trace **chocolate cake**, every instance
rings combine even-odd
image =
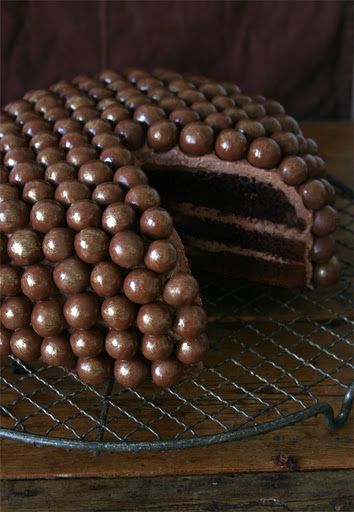
[[[0,144],[2,162],[0,192],[1,269],[0,273],[1,315],[0,355],[14,354],[28,363],[41,356],[45,363],[75,368],[81,379],[95,386],[109,379],[114,364],[114,377],[124,386],[133,387],[144,381],[149,372],[154,383],[165,387],[177,382],[184,366],[200,363],[207,349],[206,316],[201,306],[197,282],[191,275],[184,251],[185,247],[195,269],[230,277],[237,277],[289,287],[309,287],[313,284],[330,285],[338,279],[339,271],[332,235],[337,223],[333,188],[324,178],[326,169],[313,140],[304,138],[296,122],[279,103],[260,96],[245,96],[236,85],[226,82],[217,83],[200,76],[185,76],[160,68],[151,73],[136,68],[120,73],[106,70],[97,76],[79,75],[71,81],[61,81],[45,89],[28,91],[22,100],[10,102],[1,113]],[[173,222],[182,238],[184,246],[173,227]]]

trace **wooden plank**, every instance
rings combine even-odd
[[[2,512],[33,512],[79,511],[102,512],[114,511],[125,512],[165,512],[169,510],[188,512],[244,512],[271,512],[275,510],[289,512],[302,512],[306,510],[316,512],[351,512],[353,508],[353,487],[352,472],[347,470],[303,473],[292,473],[270,474],[265,473],[217,475],[194,477],[169,477],[130,479],[125,478],[115,479],[63,480],[7,481],[2,483]]]
[[[344,427],[330,432],[325,426],[321,416],[290,427],[251,439],[201,448],[188,449],[169,452],[157,452],[113,454],[106,453],[96,454],[75,451],[67,452],[61,449],[45,448],[37,448],[11,441],[2,441],[1,446],[2,461],[1,474],[2,479],[24,479],[70,477],[93,477],[179,475],[187,474],[192,475],[236,472],[279,471],[283,470],[276,462],[279,457],[292,457],[300,470],[314,470],[324,468],[351,468],[353,464],[353,424],[352,419]]]

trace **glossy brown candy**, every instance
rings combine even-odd
[[[76,176],[76,171],[72,165],[65,161],[60,161],[46,168],[44,176],[46,181],[50,182],[57,186],[62,182],[73,180]]]
[[[186,339],[177,344],[176,351],[176,356],[182,363],[190,365],[191,364],[196,364],[202,361],[208,350],[209,346],[208,338],[205,334],[201,334],[198,338],[190,339]]]
[[[81,182],[86,184],[90,186],[95,186],[101,183],[111,181],[113,176],[113,173],[109,166],[98,160],[95,160],[87,162],[80,167],[78,174],[78,178]]]
[[[125,295],[134,303],[142,304],[146,304],[155,300],[156,300],[161,293],[161,281],[158,275],[148,269],[140,268],[132,271],[126,276],[123,287]]]
[[[276,167],[280,159],[281,155],[279,145],[272,139],[264,137],[260,137],[252,141],[249,148],[247,157],[249,162],[253,165],[258,168],[269,169]]]
[[[133,166],[123,166],[116,170],[114,175],[113,180],[123,186],[129,189],[138,185],[143,184],[147,184],[148,180],[146,175],[139,167]]]
[[[66,156],[67,162],[71,164],[75,167],[79,167],[88,161],[93,160],[97,158],[97,152],[93,146],[87,145],[76,146],[69,150]]]
[[[29,229],[19,229],[9,238],[7,249],[9,256],[15,264],[23,266],[24,265],[31,265],[38,262],[43,259],[42,246],[42,240],[40,234],[33,230]]]
[[[63,294],[70,295],[79,293],[85,290],[89,286],[90,278],[90,267],[74,256],[73,258],[69,258],[62,261],[54,267],[53,275],[54,283]]]
[[[174,348],[174,344],[172,338],[167,335],[161,335],[157,336],[151,335],[144,335],[142,339],[141,346],[141,351],[145,358],[151,361],[162,360],[167,359],[172,353]]]
[[[100,225],[101,217],[101,208],[93,201],[84,199],[76,201],[71,205],[67,211],[66,216],[67,223],[70,228],[77,231],[90,227],[97,227]]]
[[[81,293],[70,296],[66,301],[63,310],[65,319],[69,326],[78,329],[89,329],[95,324],[99,313],[99,303],[96,295],[89,293]]]
[[[334,232],[336,229],[338,222],[338,215],[337,211],[333,208],[328,205],[318,210],[314,213],[312,229],[313,233],[319,236],[324,236]]]
[[[23,147],[12,149],[5,154],[3,161],[4,166],[11,169],[20,163],[29,162],[33,161],[34,155],[33,151],[29,148]]]
[[[11,335],[10,344],[11,350],[13,354],[24,362],[29,363],[39,358],[40,354],[42,339],[32,328],[26,326],[21,328],[20,328],[15,332]]]
[[[151,374],[152,380],[157,386],[164,387],[169,387],[174,385],[180,378],[182,374],[183,368],[180,362],[176,358],[172,357],[166,360],[162,360],[153,361],[151,367]]]
[[[21,293],[21,270],[19,267],[12,265],[4,265],[2,259],[0,269],[0,296],[3,298],[15,296]]]
[[[0,202],[2,202],[10,200],[16,200],[20,198],[20,194],[19,189],[15,186],[9,183],[1,183],[0,186]]]
[[[105,209],[102,215],[102,226],[104,230],[111,234],[113,234],[130,229],[133,227],[136,221],[136,216],[133,208],[129,205],[122,203],[118,202],[110,205]]]
[[[188,124],[194,122],[200,121],[200,115],[195,111],[190,108],[181,106],[182,107],[178,107],[171,112],[168,118],[178,126],[182,128]]]
[[[240,132],[232,129],[225,129],[220,132],[216,140],[215,145],[215,152],[219,158],[223,160],[234,161],[241,160],[246,153],[248,145],[246,137]]]
[[[231,117],[230,117],[225,114],[221,112],[211,112],[205,119],[205,123],[212,127],[215,133],[218,133],[222,131],[231,127],[233,123]]]
[[[43,253],[46,259],[50,261],[56,262],[61,261],[65,259],[70,257],[74,252],[74,248],[73,243],[74,237],[72,233],[68,228],[54,228],[47,232],[43,240],[42,247]]]
[[[318,210],[322,208],[326,205],[328,194],[327,196],[327,191],[323,183],[318,179],[307,181],[307,182],[300,186],[299,191],[302,197],[304,203],[306,207],[312,210]]]
[[[49,133],[51,132],[51,126],[49,122],[45,121],[42,119],[32,119],[24,123],[22,130],[22,134],[27,136],[31,138],[40,133],[46,132]]]
[[[318,263],[326,263],[333,255],[335,247],[335,242],[332,236],[323,236],[321,237],[315,237],[311,252],[311,256],[312,260]]]
[[[41,357],[44,363],[53,366],[59,366],[67,368],[72,368],[75,363],[75,358],[70,346],[69,340],[68,336],[62,335],[60,336],[50,336],[44,338],[41,344]]]
[[[180,272],[173,275],[167,282],[164,287],[163,293],[163,297],[166,302],[172,306],[177,307],[184,305],[192,304],[195,300],[199,292],[199,288],[198,284],[196,280],[191,274],[187,273]]]
[[[90,329],[83,329],[73,330],[70,337],[70,345],[73,352],[75,356],[80,357],[94,357],[100,354],[104,347],[104,333],[95,327]]]
[[[130,189],[126,195],[125,200],[126,203],[130,204],[140,211],[143,211],[149,208],[156,207],[160,205],[160,197],[157,191],[153,188],[148,185],[141,184],[135,186]]]
[[[27,146],[27,143],[24,137],[20,136],[20,134],[13,134],[9,133],[2,138],[0,140],[0,151],[2,152],[6,152],[12,149],[14,149]]]
[[[165,210],[161,208],[157,207],[153,207],[144,211],[140,219],[140,228],[142,232],[151,238],[156,239],[164,239],[169,238],[172,233],[173,229],[173,224],[172,219],[169,213]]]
[[[84,145],[88,143],[88,138],[84,134],[77,132],[69,132],[61,137],[60,140],[60,146],[64,148],[66,150],[70,150],[75,147]]]
[[[127,109],[122,107],[117,104],[113,104],[109,106],[101,113],[101,118],[114,124],[114,125],[126,119],[130,119],[130,114],[128,110]]]
[[[142,238],[137,234],[131,231],[124,231],[115,234],[110,243],[109,252],[111,259],[118,265],[123,268],[132,268],[142,263],[144,256],[144,243]]]
[[[128,360],[132,359],[138,350],[138,345],[137,336],[134,330],[131,329],[120,331],[112,329],[106,334],[105,345],[105,349],[108,354],[114,359],[123,360]]]
[[[166,152],[173,148],[176,144],[178,140],[178,133],[176,125],[172,122],[165,120],[161,120],[163,121],[158,121],[150,126],[147,133],[147,142],[150,147],[155,151],[160,152]]]
[[[266,116],[259,119],[259,120],[265,129],[266,135],[271,135],[281,131],[281,125],[278,120],[274,117],[270,116]],[[298,146],[298,141],[297,144]]]
[[[25,186],[26,183],[32,180],[41,179],[43,178],[44,172],[42,167],[34,162],[24,162],[16,165],[11,171],[9,175],[9,183],[20,186]]]
[[[298,154],[299,150],[299,143],[296,135],[290,132],[278,131],[279,132],[273,133],[272,138],[276,141],[280,148],[282,155],[294,155]]]
[[[171,312],[169,308],[166,304],[156,302],[144,305],[140,308],[137,317],[137,325],[139,329],[143,334],[147,334],[158,335],[165,334],[170,328],[172,324],[172,317]]]
[[[101,296],[108,297],[116,295],[120,290],[122,286],[123,282],[123,272],[118,266],[113,263],[109,261],[102,261],[95,265],[91,272],[90,278],[90,282],[91,286],[95,293]]]
[[[92,193],[92,199],[99,204],[103,206],[107,206],[114,203],[124,200],[124,193],[122,187],[117,183],[113,183],[110,181],[108,182],[102,182],[96,186]]]
[[[93,120],[97,118],[98,114],[97,110],[93,107],[84,107],[84,106],[75,110],[72,115],[72,119],[76,120],[83,124],[85,124],[89,121]]]
[[[243,134],[246,138],[248,142],[249,142],[260,137],[264,137],[266,132],[264,126],[260,122],[247,119],[238,120],[236,125],[236,129]],[[246,117],[248,115],[245,113]]]
[[[338,281],[341,271],[341,266],[339,261],[336,256],[332,256],[329,261],[315,265],[314,272],[314,279],[316,284],[320,286],[325,286],[323,287],[331,286]]]
[[[49,267],[42,264],[38,264],[27,267],[24,271],[21,278],[21,284],[22,292],[32,301],[39,301],[46,300],[56,292],[52,277],[52,269]]]
[[[13,331],[22,327],[28,326],[30,322],[32,307],[32,305],[28,298],[22,295],[14,297],[9,298],[1,305],[1,321],[4,326],[8,329]]]
[[[101,312],[102,318],[107,325],[111,328],[120,331],[128,329],[134,322],[136,309],[135,305],[130,301],[123,295],[118,295],[112,297],[106,298],[103,302],[101,308]]]
[[[214,137],[214,133],[211,127],[203,123],[199,122],[193,122],[184,126],[180,135],[180,139],[179,144],[182,151],[189,155],[194,156],[201,156],[211,152],[213,147]]]
[[[166,116],[164,110],[159,107],[151,105],[142,105],[134,111],[134,115],[133,116],[134,120],[138,122],[147,127],[151,126],[152,124],[165,118]]]
[[[118,135],[122,143],[126,147],[131,150],[136,150],[140,148],[144,143],[144,131],[140,124],[136,121],[128,119],[119,122],[115,128],[114,132]]]
[[[171,271],[175,266],[177,262],[177,252],[173,244],[166,240],[156,240],[150,244],[146,252],[144,259],[145,264],[147,268],[155,272],[160,273],[167,273]]]
[[[44,337],[49,336],[55,336],[60,334],[66,326],[65,319],[63,313],[63,307],[61,303],[58,299],[51,299],[47,301],[39,302],[33,308],[31,316],[31,323],[33,328],[39,335]]]
[[[48,147],[44,149],[43,149],[37,153],[36,162],[41,165],[45,167],[52,165],[57,162],[62,161],[65,157],[65,152],[62,148],[56,147]]]
[[[298,156],[288,156],[282,160],[279,166],[279,171],[281,176],[283,180],[287,185],[294,186],[299,185],[307,179],[308,175],[308,169],[306,163],[304,159]]]
[[[112,146],[114,147],[107,148],[103,150],[100,156],[100,160],[115,169],[122,166],[129,165],[132,163],[132,157],[130,151],[122,146]]]
[[[77,233],[74,240],[74,246],[77,256],[83,261],[90,264],[95,264],[105,259],[108,254],[108,250],[109,242],[107,234],[102,229],[89,227],[91,228],[86,228]]]
[[[98,386],[108,382],[111,377],[112,373],[112,366],[111,362],[108,358],[101,356],[97,357],[89,357],[79,358],[77,362],[76,369],[77,374],[81,380],[90,385],[94,386]]]
[[[17,200],[8,200],[0,203],[0,232],[11,233],[15,232],[15,231],[25,227],[27,225],[29,218],[27,205],[23,201]]]
[[[147,379],[148,373],[148,368],[146,362],[139,358],[135,358],[130,360],[116,360],[114,366],[114,374],[115,378],[122,386],[127,387],[136,387],[140,385]]]
[[[53,198],[54,194],[54,187],[49,183],[44,180],[31,180],[25,184],[22,195],[24,201],[33,204],[37,202],[45,199],[49,199]]]
[[[63,207],[59,202],[49,199],[39,201],[33,205],[30,215],[30,220],[33,228],[38,231],[42,233],[46,233],[52,229],[58,227],[64,226],[65,222],[65,211]]]
[[[186,338],[194,338],[198,336],[204,332],[207,326],[207,319],[205,311],[199,306],[195,305],[191,305],[187,306],[183,306],[177,310],[174,321],[174,325],[173,327],[176,333]]]
[[[68,207],[72,204],[79,200],[85,199],[89,199],[91,195],[90,189],[85,183],[81,183],[78,181],[71,180],[73,181],[62,181],[57,187],[55,191],[55,200],[62,204],[64,206]]]

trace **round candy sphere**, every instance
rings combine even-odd
[[[1,321],[5,328],[9,329],[14,331],[22,327],[28,326],[30,322],[32,308],[32,304],[26,297],[22,295],[22,296],[11,297],[5,301],[2,305],[0,310],[1,316]]]
[[[46,199],[35,203],[31,210],[30,216],[30,220],[33,228],[38,231],[42,233],[46,233],[52,229],[58,227],[65,225],[65,211],[62,205],[56,201],[50,199]]]
[[[60,366],[68,368],[72,368],[75,363],[75,358],[70,346],[69,340],[67,336],[62,335],[60,336],[52,336],[44,338],[41,345],[41,357],[44,363],[53,366]]]
[[[157,207],[146,209],[141,216],[140,221],[140,228],[143,233],[151,238],[156,239],[165,239],[170,237],[172,233],[173,229],[173,223],[172,219],[170,215],[165,209]]]
[[[104,210],[102,217],[102,226],[104,230],[111,234],[116,234],[116,233],[130,229],[133,227],[136,221],[136,216],[134,210],[130,205],[119,202],[111,204]]]
[[[15,296],[21,293],[21,269],[15,266],[2,264],[0,267],[0,295],[2,298]]]
[[[73,330],[70,337],[70,342],[71,348],[75,356],[80,357],[94,357],[100,354],[104,347],[104,336],[102,331],[96,328],[89,329],[81,329]]]
[[[141,237],[132,231],[124,231],[114,235],[110,243],[109,250],[110,256],[114,263],[123,268],[132,268],[142,263],[144,255],[144,243]]]
[[[201,156],[211,152],[213,148],[214,137],[214,133],[212,128],[206,124],[199,122],[193,122],[184,126],[180,135],[180,142],[179,140],[180,147],[184,153],[194,156]]]
[[[58,299],[51,299],[50,300],[36,303],[32,311],[31,318],[32,327],[39,335],[44,337],[49,336],[57,336],[62,332],[66,325],[62,305]]]
[[[46,259],[53,262],[58,262],[70,257],[74,251],[74,237],[72,233],[69,229],[65,228],[54,228],[45,234],[43,241],[42,246],[43,253]]]
[[[76,369],[77,374],[81,380],[88,384],[95,386],[98,386],[108,382],[111,377],[112,373],[112,366],[111,361],[106,357],[101,356],[97,357],[89,357],[79,358],[77,362]]]
[[[66,216],[67,223],[70,228],[77,231],[90,227],[97,227],[100,225],[101,217],[101,210],[99,206],[93,201],[87,199],[83,199],[75,202],[71,205],[67,211]]]
[[[96,228],[85,228],[76,234],[74,244],[75,251],[78,257],[83,261],[90,264],[96,264],[103,260],[107,256],[109,243],[107,234],[102,229]]]
[[[90,283],[92,288],[98,295],[106,297],[110,297],[116,295],[121,288],[123,283],[123,279],[124,279],[122,270],[118,266],[113,263],[109,261],[103,261],[95,265],[95,266],[92,270],[90,278]]]
[[[70,180],[72,181],[63,181],[59,183],[55,191],[55,199],[65,207],[69,207],[73,203],[80,200],[85,199],[90,199],[91,193],[89,187],[85,184],[78,181]]]
[[[161,285],[161,281],[158,275],[147,269],[140,268],[132,271],[125,278],[123,287],[125,295],[134,303],[142,304],[146,304],[155,300],[156,300],[161,293],[162,289]]]
[[[130,301],[123,295],[113,296],[115,297],[106,298],[103,302],[101,308],[101,313],[103,321],[111,328],[120,331],[128,329],[134,322],[136,309],[134,304]]]
[[[108,333],[105,340],[105,347],[106,351],[113,359],[126,360],[132,359],[138,350],[138,344],[136,332],[131,329],[120,331],[115,330],[111,329]]]
[[[52,277],[52,269],[47,266],[38,264],[27,267],[23,272],[21,280],[21,286],[23,293],[33,302],[45,300],[55,293],[55,288]]]
[[[140,184],[142,185],[137,185],[130,189],[126,195],[125,202],[134,206],[138,210],[143,212],[149,208],[156,207],[160,205],[160,197],[157,191],[153,188],[148,185]]]
[[[95,324],[99,313],[99,303],[97,298],[94,294],[88,293],[80,293],[69,297],[66,301],[63,309],[65,318],[68,325],[76,329],[89,329]]]
[[[163,297],[166,302],[172,306],[177,307],[184,305],[191,304],[194,302],[199,292],[199,288],[198,284],[196,280],[192,275],[188,273],[181,273],[177,273],[170,278],[165,285],[163,292]]]
[[[27,326],[17,329],[12,335],[10,341],[10,345],[12,353],[17,357],[23,361],[29,363],[39,358],[40,354],[42,339],[33,329]]]
[[[178,140],[178,131],[176,126],[172,121],[162,120],[158,121],[149,127],[147,134],[147,142],[150,147],[155,151],[160,152],[166,152],[173,148],[176,144]]]
[[[341,266],[339,261],[336,256],[332,256],[329,261],[315,265],[314,274],[314,279],[316,284],[320,286],[324,286],[325,287],[330,286],[337,282],[340,276],[341,270]]]
[[[30,229],[20,229],[15,232],[8,241],[7,251],[9,256],[16,265],[24,266],[25,265],[31,265],[38,262],[43,259],[42,246],[42,241],[40,235],[36,232]]]
[[[158,360],[152,362],[151,370],[151,374],[152,380],[157,386],[164,387],[169,387],[175,384],[180,378],[182,374],[183,369],[181,364],[176,358],[172,357],[165,360]]]
[[[0,232],[11,233],[15,232],[15,231],[25,227],[28,223],[28,210],[27,206],[23,201],[12,199],[0,202]]]
[[[165,334],[171,328],[172,322],[172,316],[170,311],[167,305],[160,303],[155,302],[148,304],[142,306],[139,310],[137,318],[137,325],[139,329],[143,334],[147,334],[158,335]]]
[[[141,344],[141,351],[145,358],[152,361],[159,360],[163,360],[168,358],[172,353],[174,348],[174,344],[172,338],[166,335],[149,335],[147,334],[143,336]]]
[[[125,387],[132,388],[136,387],[140,385],[147,379],[148,373],[148,368],[146,362],[139,358],[135,358],[130,360],[116,360],[114,364],[114,374],[115,378],[121,385]]]
[[[207,317],[205,312],[200,306],[192,305],[190,306],[183,306],[179,308],[176,314],[173,328],[177,334],[186,338],[194,338],[198,336],[203,333],[206,329],[207,325]]]
[[[253,140],[249,148],[247,159],[253,165],[258,168],[269,169],[276,167],[280,159],[281,155],[279,146],[276,141],[270,138],[264,137],[260,137],[254,140]]]
[[[53,273],[53,278],[56,285],[63,294],[70,295],[79,293],[85,290],[89,286],[90,274],[90,268],[84,263],[77,258],[69,258],[64,260],[55,267]]]
[[[151,270],[158,273],[166,273],[171,271],[175,267],[177,260],[177,253],[175,248],[173,244],[166,240],[156,240],[150,244],[145,255],[144,261],[146,266]]]
[[[179,360],[183,363],[188,364],[195,364],[201,362],[208,350],[209,346],[208,338],[205,334],[201,334],[198,338],[192,339],[187,339],[180,342],[177,346],[176,351],[176,355]]]
[[[114,182],[120,183],[120,185],[129,189],[138,185],[143,184],[147,185],[148,181],[146,174],[138,167],[130,165],[131,166],[123,166],[118,169],[115,173],[113,178]]]

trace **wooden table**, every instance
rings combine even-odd
[[[312,418],[302,423],[244,441],[178,451],[134,454],[92,454],[48,448],[37,448],[9,441],[1,442],[2,511],[124,511],[159,511],[176,510],[185,512],[198,511],[300,511],[343,512],[353,510],[353,425],[352,416],[344,427],[334,431],[327,431],[322,417]],[[352,149],[353,125],[349,122],[333,122],[321,123],[303,123],[304,132],[318,141],[322,155],[326,158],[328,170],[352,186]],[[333,400],[333,390],[326,385],[321,392],[322,401]]]

